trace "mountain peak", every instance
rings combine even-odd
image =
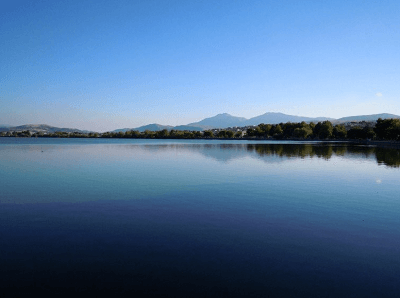
[[[222,128],[238,126],[243,123],[247,120],[246,118],[233,116],[227,113],[223,113],[219,114],[216,114],[218,115],[212,117],[206,118],[198,122],[188,124],[188,125],[197,126],[207,126],[215,128]]]
[[[262,115],[286,115],[286,114],[279,112],[267,112]]]

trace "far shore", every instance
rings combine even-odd
[[[272,141],[287,141],[303,143],[305,142],[310,143],[341,143],[363,145],[369,146],[373,146],[383,148],[400,149],[400,141],[376,140],[348,139],[311,139],[289,138],[285,139],[277,138],[261,138],[257,137],[223,138],[212,137],[192,138],[179,138],[164,137],[160,138],[128,138],[128,139],[157,140],[213,140],[236,141],[263,141],[267,142]],[[74,137],[58,136],[42,136],[38,137],[22,136],[0,136],[0,138],[8,138],[39,139],[37,138],[44,139],[108,139],[127,139],[126,137],[116,137],[110,138],[87,136]]]

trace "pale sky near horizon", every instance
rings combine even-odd
[[[42,1],[3,0],[0,5],[0,124],[18,125],[27,124],[46,124],[54,126],[103,131],[155,123],[170,125],[185,124],[223,113],[249,118],[268,112],[274,112],[313,117],[322,116],[336,118],[354,115],[389,113],[400,115],[400,0],[342,0],[222,1],[106,1],[98,0]]]

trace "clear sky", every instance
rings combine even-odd
[[[314,117],[321,116],[337,118],[346,116],[387,112],[400,115],[400,0],[305,0],[243,1],[225,0],[195,1],[152,0],[134,1],[73,0],[65,1],[43,0],[2,0],[0,6],[0,124],[20,125],[25,124],[48,124],[54,126],[104,131],[155,123],[174,125],[185,124],[226,112],[236,116],[249,118],[268,112],[282,112],[288,114]]]

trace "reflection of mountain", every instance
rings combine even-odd
[[[225,162],[230,162],[228,161],[244,158],[250,155],[245,144],[214,144],[212,145],[204,145],[199,152],[206,157],[214,159],[218,161]]]
[[[189,154],[194,152],[202,155],[208,158],[211,158],[221,162],[228,162],[232,160],[243,158],[247,156],[252,155],[255,157],[256,154],[252,154],[251,152],[247,151],[247,145],[243,144],[170,144],[166,145],[144,145],[146,151],[155,152],[163,150],[176,150],[181,152],[186,150]]]
[[[248,157],[258,158],[266,162],[271,163],[281,162],[289,158],[322,158],[327,160],[334,156],[339,156],[345,158],[358,159],[371,159],[375,158],[378,163],[393,167],[400,167],[400,150],[394,149],[379,148],[353,145],[345,143],[319,143],[317,144],[179,144],[157,145],[145,145],[147,151],[174,150],[196,152],[208,158],[223,162],[228,162],[232,160]]]

